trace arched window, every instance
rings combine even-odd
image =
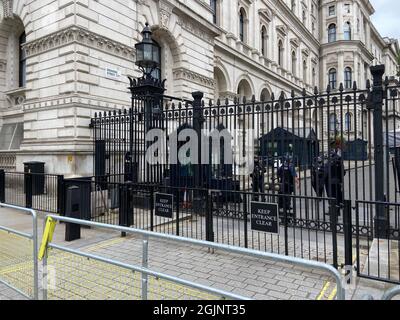
[[[271,96],[268,90],[268,88],[267,90],[266,88],[262,90],[260,97],[260,101],[266,102],[271,100]]]
[[[303,10],[302,15],[303,24],[306,25],[307,23],[307,17],[306,12],[307,11]]]
[[[282,40],[279,40],[278,45],[278,63],[282,68],[283,64],[283,57],[284,51],[283,44]]]
[[[317,86],[316,79],[316,71],[314,67],[312,70],[312,84],[313,86]]]
[[[307,83],[308,79],[307,75],[308,69],[307,62],[305,59],[303,62],[303,82],[306,83]]]
[[[25,87],[26,85],[26,55],[25,51],[22,47],[26,42],[26,35],[24,31],[19,38],[19,87]]]
[[[330,24],[328,28],[328,42],[331,43],[336,41],[336,25],[334,24]]]
[[[239,37],[242,42],[245,42],[246,40],[246,14],[244,9],[242,7],[239,12]]]
[[[336,69],[333,68],[329,70],[329,84],[332,90],[336,89],[337,83],[337,73]]]
[[[330,113],[329,120],[329,132],[333,133],[336,132],[338,123],[336,114],[332,113],[331,115]]]
[[[267,31],[265,26],[263,26],[261,30],[261,50],[262,56],[266,57],[267,55],[267,36]]]
[[[344,40],[351,40],[352,35],[351,26],[350,22],[346,22],[344,26]]]
[[[295,51],[293,51],[292,54],[292,73],[295,77],[297,74],[296,70],[297,68],[297,59]]]
[[[295,12],[296,8],[296,0],[291,0],[291,8],[292,12]]]
[[[352,114],[350,113],[346,113],[345,118],[345,130],[349,132],[352,130]]]
[[[345,88],[347,89],[351,89],[352,87],[352,69],[350,67],[346,67],[345,70],[344,76],[345,82]]]
[[[248,99],[251,99],[252,95],[253,95],[252,88],[249,82],[245,79],[241,80],[238,86],[237,93],[238,94],[240,98],[245,97]]]

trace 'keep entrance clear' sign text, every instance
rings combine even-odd
[[[156,193],[155,196],[155,215],[161,217],[172,219],[173,217],[173,195],[168,194]]]
[[[267,233],[275,234],[279,234],[279,217],[278,206],[279,205],[275,204],[256,202],[251,202],[251,227],[253,231],[257,231]]]

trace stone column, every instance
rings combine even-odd
[[[353,77],[353,81],[355,81],[357,82],[357,86],[360,87],[359,70],[359,57],[358,53],[354,53],[354,60]]]
[[[270,24],[270,36],[269,47],[270,55],[269,55],[271,60],[277,62],[278,59],[276,57],[277,53],[277,49],[278,42],[276,34],[276,17],[274,13],[272,15],[272,20]]]
[[[326,59],[323,59],[321,64],[320,79],[320,84],[319,82],[320,87],[320,91],[325,91],[325,90],[327,87],[328,81],[327,76],[328,78],[328,72],[327,68]]]
[[[344,38],[344,5],[343,3],[339,3],[337,6],[337,32],[338,32],[337,36],[337,40],[343,40]]]
[[[344,83],[344,52],[342,51],[341,50],[338,54],[338,67],[337,71],[338,83],[337,82],[338,87],[337,88],[339,87],[340,83]]]

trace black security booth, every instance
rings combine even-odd
[[[281,159],[287,155],[291,155],[296,166],[303,167],[311,167],[314,159],[319,155],[319,145],[317,137],[314,130],[311,128],[287,128],[277,127],[262,137],[260,138],[261,156],[266,160],[269,165],[272,165],[276,159]]]
[[[343,159],[346,161],[367,161],[368,159],[368,142],[361,139],[355,139],[357,140],[345,142],[347,143],[346,144],[343,153]]]

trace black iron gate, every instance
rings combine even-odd
[[[313,96],[304,91],[299,96],[292,92],[289,98],[283,93],[276,97],[272,95],[270,101],[257,101],[254,97],[250,99],[218,100],[205,102],[201,93],[193,93],[193,100],[183,100],[164,95],[163,83],[150,79],[131,80],[132,104],[131,109],[96,114],[91,123],[94,134],[94,162],[96,183],[129,183],[161,186],[172,189],[193,190],[192,194],[182,202],[198,211],[204,210],[203,201],[197,189],[216,190],[211,202],[213,220],[231,219],[229,223],[221,223],[221,228],[234,230],[234,223],[246,222],[242,208],[258,193],[265,194],[265,201],[276,201],[282,211],[284,202],[279,200],[286,196],[295,199],[286,209],[293,218],[291,223],[296,230],[307,232],[337,232],[340,238],[335,251],[344,253],[345,249],[343,233],[347,232],[358,238],[367,237],[373,232],[384,233],[390,225],[383,211],[376,211],[373,225],[363,222],[345,221],[344,206],[354,207],[357,201],[390,201],[397,202],[400,161],[395,156],[400,144],[397,140],[397,131],[400,135],[399,83],[382,79],[384,67],[373,67],[372,72],[374,79],[372,87],[368,82],[365,90],[359,90],[355,83],[352,89],[344,89],[342,84],[337,91],[329,87],[324,94],[315,90]],[[335,211],[335,229],[331,228],[332,217],[322,208],[323,215],[315,215],[321,206],[327,206],[324,199],[334,199],[339,209]],[[253,242],[265,248],[272,243],[257,242],[247,234],[245,243]],[[194,149],[186,146],[193,140],[192,131],[200,142]],[[184,163],[179,160],[181,155],[191,160]],[[191,156],[197,152],[197,157]]]
[[[357,201],[356,208],[356,227],[370,230],[367,237],[362,237],[358,233],[356,239],[357,261],[357,268],[358,276],[371,279],[379,280],[391,283],[400,284],[400,204],[396,203],[365,201]],[[383,212],[386,221],[388,221],[388,226],[383,233],[378,232],[375,220],[377,212]]]

